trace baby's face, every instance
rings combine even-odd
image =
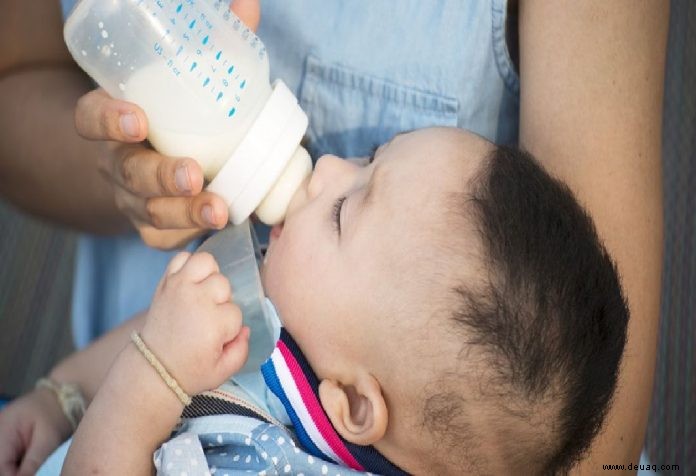
[[[292,200],[284,225],[273,229],[263,273],[265,291],[277,308],[284,325],[300,346],[319,378],[340,378],[357,365],[368,369],[388,392],[396,377],[393,366],[398,361],[400,366],[420,365],[422,353],[439,355],[444,348],[433,349],[431,340],[440,334],[429,321],[436,304],[444,300],[443,283],[456,274],[459,278],[466,270],[449,268],[447,255],[453,250],[441,244],[447,241],[454,193],[461,193],[490,146],[477,136],[454,129],[427,129],[400,135],[378,149],[369,166],[325,155],[318,161],[314,173]],[[414,352],[413,346],[422,347],[421,352]],[[417,381],[417,370],[409,376]]]

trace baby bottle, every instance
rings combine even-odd
[[[221,196],[228,205],[230,220],[239,225],[253,212],[265,223],[274,224],[282,220],[292,195],[311,171],[311,161],[307,153],[299,144],[309,122],[294,96],[281,80],[269,84],[269,62],[263,43],[229,9],[229,0],[79,0],[65,23],[64,35],[68,48],[78,64],[113,97],[138,104],[146,113],[149,123],[149,141],[162,154],[178,157],[191,157],[199,162],[209,183],[207,189]]]
[[[224,275],[232,282],[235,302],[241,307],[245,324],[251,328],[250,356],[242,372],[257,370],[272,351],[277,339],[277,315],[263,294],[250,228],[246,220],[253,211],[267,225],[282,221],[291,197],[311,171],[311,159],[299,144],[308,122],[295,97],[281,80],[269,84],[269,63],[264,45],[229,9],[229,0],[79,0],[67,20],[63,33],[69,50],[79,65],[112,96],[138,104],[148,116],[150,142],[162,154],[178,157],[191,157],[199,162],[209,183],[207,189],[220,195],[229,207],[231,225],[208,239],[200,248],[214,255]]]

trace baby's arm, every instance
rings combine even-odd
[[[50,377],[54,380],[61,383],[72,383],[78,385],[87,403],[91,401],[104,380],[110,367],[119,353],[129,341],[129,337],[132,331],[140,332],[145,322],[145,312],[135,316],[95,341],[83,350],[71,354],[57,365],[50,373]]]
[[[243,327],[240,309],[232,303],[229,283],[220,273],[212,256],[206,253],[191,255],[184,252],[173,259],[159,286],[142,330],[142,339],[187,394],[193,395],[218,386],[240,369],[247,357],[249,330]],[[152,453],[168,436],[181,414],[183,404],[133,344],[129,344],[120,353],[80,424],[65,462],[64,473],[87,473],[152,474]]]

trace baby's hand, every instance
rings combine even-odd
[[[218,265],[210,253],[180,253],[171,261],[165,274],[158,286],[142,332],[142,339],[189,395],[216,388],[242,367],[248,355],[249,328],[242,326],[242,316],[240,308],[232,302],[232,294],[229,282],[219,271]]]

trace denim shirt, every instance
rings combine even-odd
[[[271,78],[282,78],[298,98],[309,119],[307,148],[315,159],[326,152],[345,157],[368,155],[374,147],[387,141],[396,133],[429,126],[456,126],[470,130],[498,143],[508,143],[517,141],[519,108],[519,82],[508,53],[505,40],[506,0],[432,0],[401,0],[397,6],[390,0],[356,0],[349,2],[318,0],[270,0],[262,2],[261,24],[258,34],[267,47],[271,66]],[[116,237],[83,236],[79,241],[73,299],[73,325],[77,347],[82,347],[102,333],[149,306],[157,283],[173,253],[153,250],[143,245],[137,235]],[[66,16],[75,1],[63,0],[63,10]]]

